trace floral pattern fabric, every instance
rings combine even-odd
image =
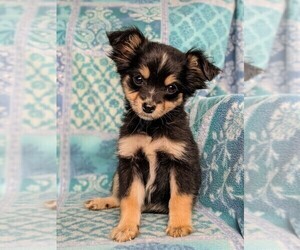
[[[299,28],[299,15],[293,5],[297,1],[289,1],[282,12],[278,7],[282,1],[265,0],[260,6],[250,6],[244,15],[259,17],[243,27],[243,1],[221,0],[212,1],[162,0],[60,0],[56,6],[56,1],[32,1],[24,0],[0,5],[0,54],[0,245],[6,247],[26,247],[33,250],[30,243],[34,242],[36,248],[87,249],[113,249],[241,249],[244,229],[244,183],[247,211],[245,237],[249,236],[252,249],[259,246],[275,248],[289,242],[289,249],[298,249],[295,234],[299,233],[299,219],[296,215],[299,210],[299,196],[296,192],[299,188],[299,97],[295,95],[269,96],[275,93],[299,93],[297,82],[299,78],[298,66],[299,44],[293,32]],[[114,64],[106,55],[109,49],[105,32],[134,24],[142,30],[149,39],[170,44],[182,50],[195,46],[204,49],[211,60],[224,70],[218,78],[211,82],[208,90],[200,91],[187,102],[186,110],[189,115],[191,129],[201,152],[202,182],[198,204],[194,210],[195,233],[185,239],[169,241],[164,231],[167,220],[165,215],[144,215],[142,233],[134,242],[123,244],[112,243],[107,237],[109,230],[117,223],[118,211],[91,212],[82,207],[83,201],[92,197],[109,195],[112,177],[117,165],[115,150],[123,109],[123,96]],[[272,30],[261,44],[245,44],[245,53],[253,55],[253,51],[265,51],[254,61],[254,66],[263,67],[266,71],[244,84],[244,59],[243,34],[257,36],[264,32],[263,27],[257,23],[265,23]],[[272,241],[257,239],[257,235],[261,233],[267,237],[284,231],[285,239]],[[56,199],[58,190],[58,213],[47,209],[42,205],[46,201]],[[285,58],[291,67],[286,67]],[[260,7],[264,4],[273,8]]]
[[[263,1],[260,7],[269,13],[264,20],[272,18],[270,32],[264,41],[269,40],[268,49],[265,49],[264,59],[258,57],[260,65],[256,65],[264,70],[245,83],[245,169],[245,208],[254,217],[261,218],[289,233],[287,239],[299,234],[299,212],[300,206],[299,185],[300,166],[299,156],[299,104],[299,32],[300,28],[299,9],[295,6],[300,3],[296,1]],[[252,43],[253,37],[247,37],[244,45]],[[250,6],[250,11],[258,7]],[[249,27],[254,20],[250,18]],[[294,246],[287,249],[298,249]],[[271,3],[272,7],[268,8]]]
[[[247,98],[245,101],[245,134],[245,151],[248,152],[245,156],[245,206],[256,215],[265,219],[293,234],[296,230],[300,205],[299,184],[300,179],[299,138],[300,126],[298,121],[299,117],[300,97],[295,95],[282,95],[280,96],[263,96],[259,98]],[[257,114],[264,114],[258,121]],[[288,147],[288,152],[285,151]]]
[[[56,247],[56,233],[61,248],[80,247],[79,239],[91,242],[98,238],[110,249],[112,244],[104,233],[117,221],[117,211],[112,211],[111,216],[98,217],[106,220],[101,229],[93,214],[82,208],[83,200],[92,196],[108,194],[117,161],[115,153],[117,134],[123,110],[123,96],[114,65],[106,55],[109,48],[105,32],[134,24],[150,39],[171,44],[183,50],[193,46],[205,49],[209,57],[221,68],[224,63],[225,55],[234,7],[234,1],[216,1],[212,6],[204,1],[189,2],[180,0],[172,1],[149,0],[145,1],[65,1],[39,1],[33,5],[26,1],[1,5],[0,9],[9,25],[0,20],[1,33],[0,38],[1,45],[0,52],[1,64],[0,85],[1,89],[0,108],[0,178],[1,212],[0,221],[2,226],[0,237],[1,246],[9,247],[28,246],[31,242],[38,248],[46,246],[51,249]],[[237,214],[226,211],[224,200],[213,208],[214,212],[221,211],[216,215],[199,206],[194,210],[195,234],[186,242],[164,243],[166,239],[164,227],[168,217],[160,215],[153,218],[146,215],[144,227],[146,239],[137,239],[134,247],[138,249],[145,247],[196,249],[199,244],[213,248],[242,249],[242,240],[236,222]],[[59,207],[56,231],[56,213],[44,208],[43,203],[56,198],[57,182],[60,195],[58,201]],[[190,32],[195,32],[204,26],[203,36],[208,38],[199,40],[196,36],[186,39],[186,33],[182,33],[191,23],[195,24]],[[158,235],[152,225],[152,219],[160,221]],[[217,110],[219,100],[206,104]],[[241,104],[241,99],[229,101],[230,105]],[[229,111],[226,130],[230,131],[229,124],[232,115]],[[210,200],[208,191],[204,189],[203,196]],[[180,48],[178,40],[187,40]],[[206,121],[212,120],[213,114],[208,114]],[[79,219],[71,226],[72,217]],[[209,41],[215,41],[213,47],[208,46]],[[212,160],[209,155],[206,160],[210,165]],[[83,228],[83,233],[79,235],[78,228]],[[209,14],[211,22],[205,24]],[[202,107],[192,105],[196,111]],[[191,11],[189,16],[185,17],[186,11]],[[116,248],[127,248],[119,244]],[[207,206],[213,207],[208,200]],[[201,118],[195,115],[195,121]],[[88,224],[93,219],[95,224]],[[218,214],[226,221],[219,219]],[[98,233],[105,229],[102,235]],[[199,133],[195,130],[195,136]]]

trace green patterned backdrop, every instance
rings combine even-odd
[[[297,147],[299,140],[298,111],[299,101],[299,73],[297,57],[300,47],[294,32],[299,28],[299,14],[296,10],[297,0],[289,1],[266,0],[254,4],[231,0],[127,0],[67,0],[63,1],[45,0],[2,1],[0,5],[0,195],[0,249],[22,247],[26,249],[93,249],[123,249],[243,249],[243,234],[249,249],[279,249],[283,246],[293,249],[300,248],[296,235],[299,231],[298,218],[295,212],[299,205],[299,196],[295,191],[299,182],[297,175],[299,163]],[[203,172],[199,201],[193,212],[195,232],[186,238],[170,240],[164,232],[167,221],[167,215],[143,215],[140,234],[135,241],[124,244],[114,243],[108,239],[108,233],[118,220],[118,210],[97,212],[87,211],[82,205],[85,200],[95,196],[107,196],[110,191],[112,177],[117,165],[116,144],[124,106],[124,98],[114,64],[106,55],[110,49],[105,32],[132,25],[138,26],[149,39],[169,44],[183,51],[195,46],[204,49],[207,56],[223,71],[218,78],[209,83],[209,88],[198,92],[188,102],[186,107],[190,120],[190,126],[200,151],[200,159]],[[244,62],[266,71],[244,83]],[[44,208],[43,202],[58,198],[58,212]],[[281,168],[295,170],[295,176],[285,175]],[[258,144],[266,145],[262,151]],[[244,234],[244,211],[246,226]],[[244,18],[248,20],[243,27]]]

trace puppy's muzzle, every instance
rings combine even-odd
[[[144,112],[149,114],[154,112],[154,111],[156,107],[157,106],[153,105],[147,103],[143,103],[142,106],[142,108]]]

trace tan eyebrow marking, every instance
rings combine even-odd
[[[143,77],[144,79],[148,79],[150,75],[150,71],[148,67],[144,65],[142,65],[139,70],[139,71]]]
[[[161,60],[160,64],[158,68],[158,71],[162,69],[163,65],[164,66],[168,59],[168,55],[165,53],[164,53]]]
[[[176,81],[176,76],[173,74],[170,75],[166,77],[164,82],[165,86],[169,85]]]

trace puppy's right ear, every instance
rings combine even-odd
[[[197,89],[202,89],[206,88],[206,82],[212,80],[219,74],[221,70],[209,61],[202,50],[192,49],[186,53],[187,63],[187,72],[186,76],[187,90],[188,88],[190,94],[194,93]]]
[[[134,27],[125,30],[112,32],[107,33],[107,35],[109,42],[112,47],[112,51],[110,52],[109,57],[115,62],[117,67],[119,71],[125,69],[129,66],[131,61],[136,54],[137,50],[141,46],[145,43],[146,39],[142,33],[138,28]]]

